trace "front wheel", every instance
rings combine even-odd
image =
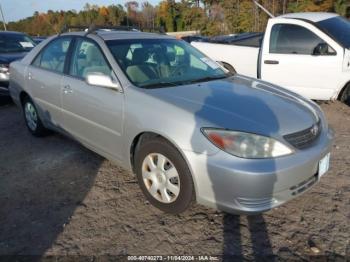
[[[345,86],[345,88],[342,92],[340,97],[340,101],[348,105],[349,107],[350,105],[350,83],[349,86],[348,84],[346,88]]]
[[[155,138],[141,144],[135,158],[135,163],[137,178],[140,186],[144,194],[151,204],[163,211],[169,213],[177,214],[186,210],[190,205],[194,197],[194,189],[192,177],[189,169],[185,161],[177,149],[172,146],[169,142],[161,138]]]

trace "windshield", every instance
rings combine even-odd
[[[34,41],[28,36],[21,34],[0,34],[0,53],[6,53],[23,52],[27,52],[31,50],[35,45]]]
[[[107,41],[107,44],[114,57],[124,72],[132,83],[139,87],[150,88],[180,85],[213,80],[228,77],[229,75],[228,71],[212,60],[205,56],[192,46],[183,41],[172,39],[129,39],[127,40],[117,40]]]
[[[317,23],[319,27],[325,31],[344,47],[346,48],[350,48],[350,22],[344,18],[340,16],[339,16],[332,18],[321,21]]]

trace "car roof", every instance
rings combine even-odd
[[[25,33],[14,31],[0,31],[0,34],[3,35],[27,35]]]
[[[175,39],[174,37],[163,34],[151,33],[142,32],[138,31],[115,31],[111,30],[111,31],[98,30],[94,32],[104,40],[107,41],[111,40],[140,39]],[[74,32],[70,33],[65,33],[61,35],[76,35],[83,36],[87,34],[87,32]]]
[[[325,20],[339,16],[339,15],[335,13],[319,12],[304,12],[302,13],[291,13],[279,16],[279,17],[276,18],[283,18],[302,19],[307,20],[313,22],[317,22]]]

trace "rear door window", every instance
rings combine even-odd
[[[55,40],[47,45],[36,58],[33,62],[32,64],[35,66],[55,72],[62,73],[64,72],[64,67],[68,50],[71,42],[71,38],[65,37],[64,38],[60,38]]]

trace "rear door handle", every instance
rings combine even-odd
[[[33,79],[32,73],[30,71],[28,74],[28,78],[29,80]]]
[[[64,94],[69,94],[73,93],[73,91],[70,86],[71,85],[67,85],[63,87],[63,90]]]
[[[275,60],[264,60],[264,63],[267,64],[274,65],[279,64],[279,61]]]

